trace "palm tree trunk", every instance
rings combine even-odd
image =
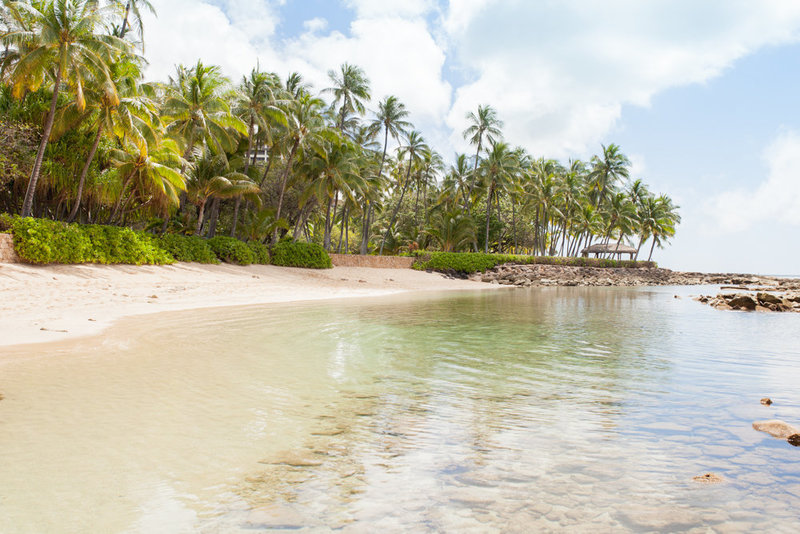
[[[244,174],[247,175],[250,166],[251,156],[254,162],[253,145],[253,134],[254,122],[252,116],[250,118],[248,130],[248,144],[247,155],[244,162]]]
[[[340,238],[337,247],[336,252],[337,254],[341,253],[342,244],[346,236],[346,221],[348,209],[348,204],[344,204],[342,211],[342,215],[340,229]]]
[[[109,219],[109,224],[112,224],[115,220],[122,204],[123,199],[125,195],[125,191],[130,183],[134,176],[134,173],[132,173],[124,180],[119,196]]]
[[[207,235],[209,239],[215,236],[217,223],[218,221],[220,205],[220,199],[217,197],[215,197],[212,203],[210,220],[209,222]]]
[[[59,66],[56,74],[50,108],[46,120],[39,147],[24,199],[21,213],[22,217],[26,217],[30,216],[36,187],[41,169],[45,150],[47,146],[54,122],[55,115],[62,76],[62,68]]]
[[[651,247],[647,262],[648,261],[649,263],[652,259],[652,255],[656,244],[656,237],[655,235],[652,237],[653,241]]]
[[[489,242],[490,216],[491,210],[491,203],[492,197],[494,193],[493,189],[494,187],[494,182],[491,182],[487,197],[486,217],[485,238],[485,250],[484,252],[488,254]]]
[[[69,215],[66,222],[70,223],[73,222],[77,214],[81,202],[82,194],[86,178],[91,164],[98,148],[102,135],[103,127],[102,122],[99,127],[93,144],[82,171],[79,181],[75,202]]]
[[[269,150],[267,154],[267,159],[264,172],[262,176],[261,183],[260,181],[259,187],[263,189],[264,184],[270,169],[273,158],[271,152],[273,151]]]
[[[324,247],[326,251],[330,251],[331,239],[331,230],[332,226],[331,215],[331,208],[334,201],[333,199],[329,197],[327,202],[326,211],[325,227],[324,238]],[[335,212],[335,206],[334,208],[334,214]]]
[[[396,219],[398,213],[402,204],[404,196],[408,187],[411,169],[412,157],[410,153],[409,155],[408,170],[403,188],[401,194],[399,201],[394,210],[391,218],[390,223],[384,236],[380,247],[379,254],[382,255],[386,240],[387,240],[388,236],[391,231]]]
[[[374,209],[371,202],[368,202],[368,208],[366,211],[366,216],[362,233],[362,241],[360,249],[360,255],[366,255],[368,251],[369,241],[370,238],[371,220]],[[384,147],[377,177],[380,178],[385,161],[388,144],[388,127],[385,127],[385,132]],[[383,243],[381,249],[383,248]]]
[[[297,138],[293,145],[282,177],[278,203],[275,218],[276,222],[280,219],[285,191],[293,160],[300,142]],[[273,242],[277,243],[278,233],[278,228],[276,227],[274,231]]]
[[[474,188],[477,176],[477,170],[479,159],[480,151],[482,147],[482,138],[479,138],[479,142],[477,147],[474,165],[469,189],[467,197],[465,200],[465,206],[467,211],[467,215],[470,216],[471,214],[471,201]]]
[[[203,199],[200,204],[196,226],[194,234],[198,236],[201,234],[202,225],[205,212],[206,199]]]
[[[131,0],[127,0],[129,1],[126,4],[125,15],[122,26],[120,31],[121,37],[124,37],[128,26],[128,20],[130,12],[131,6]]]
[[[237,196],[235,201],[233,219],[232,226],[230,234],[231,237],[235,237],[238,220],[239,216],[241,201],[242,196]],[[277,234],[277,228],[276,230],[276,236]]]

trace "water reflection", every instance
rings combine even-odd
[[[800,454],[789,445],[751,430],[751,421],[775,417],[800,423],[800,351],[795,342],[800,330],[796,317],[717,312],[673,295],[676,289],[550,288],[496,293],[417,297],[205,312],[220,328],[210,329],[188,314],[166,317],[155,327],[144,319],[129,322],[123,335],[100,353],[87,342],[46,360],[19,353],[0,363],[7,399],[0,403],[0,433],[26,430],[26,416],[38,415],[40,426],[17,443],[0,436],[0,451],[17,466],[0,465],[0,477],[11,481],[14,495],[0,501],[0,512],[12,512],[22,533],[38,520],[32,508],[44,484],[79,475],[75,470],[49,473],[38,439],[59,427],[52,421],[62,416],[91,436],[91,425],[104,420],[111,430],[93,437],[108,465],[131,480],[118,489],[124,495],[135,484],[149,489],[147,510],[105,500],[99,488],[108,473],[91,469],[81,499],[109,507],[121,520],[104,523],[107,531],[138,530],[146,518],[170,516],[171,531],[227,532],[295,528],[365,532],[377,531],[521,532],[575,529],[609,531],[797,531],[796,505],[800,502]],[[691,477],[709,471],[722,475],[726,482],[713,486],[697,485]],[[82,392],[65,391],[51,383],[55,376],[75,379]],[[64,440],[79,449],[88,439],[80,434]],[[757,402],[764,394],[780,400],[768,409]],[[101,405],[85,409],[88,396]],[[83,406],[82,418],[68,415]],[[41,523],[59,532],[57,523]]]

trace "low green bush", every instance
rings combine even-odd
[[[173,263],[174,259],[168,252],[157,246],[152,236],[124,227],[70,224],[51,220],[15,217],[11,225],[15,250],[24,261],[37,264],[59,263],[64,264],[92,263],[111,264],[164,264]]]
[[[443,272],[455,272],[467,274],[485,271],[505,263],[555,265],[606,268],[653,268],[658,266],[653,262],[618,260],[602,258],[535,256],[500,254],[415,251],[416,259],[412,268],[419,270],[431,270]]]
[[[208,244],[219,259],[227,263],[233,263],[241,265],[248,265],[254,263],[256,260],[255,254],[247,244],[237,238],[222,236],[217,236],[207,240]]]
[[[156,241],[159,246],[173,256],[177,261],[188,262],[194,262],[208,264],[215,264],[220,263],[216,255],[206,240],[196,236],[188,236],[177,234],[166,234],[157,238]]]
[[[270,258],[269,249],[263,244],[257,241],[251,241],[247,243],[247,245],[253,253],[255,258],[254,263],[264,265],[270,264]]]
[[[321,245],[313,243],[282,241],[271,248],[271,264],[281,266],[323,269],[332,268],[331,258]]]
[[[0,213],[0,233],[12,233],[12,228],[15,218],[9,214],[5,213]]]

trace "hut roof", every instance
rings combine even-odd
[[[609,243],[607,244],[594,244],[586,248],[581,251],[582,254],[597,253],[613,253],[634,254],[638,251],[633,247],[623,244],[618,245],[615,243]]]

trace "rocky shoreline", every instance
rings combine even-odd
[[[607,268],[542,265],[504,264],[484,272],[471,274],[468,279],[488,283],[520,287],[577,286],[658,286],[679,285],[683,286],[700,285],[721,285],[719,295],[699,295],[695,300],[722,310],[768,311],[775,312],[800,312],[800,279],[788,279],[748,274],[720,273],[680,272],[662,268]],[[454,272],[448,275],[456,276]]]

